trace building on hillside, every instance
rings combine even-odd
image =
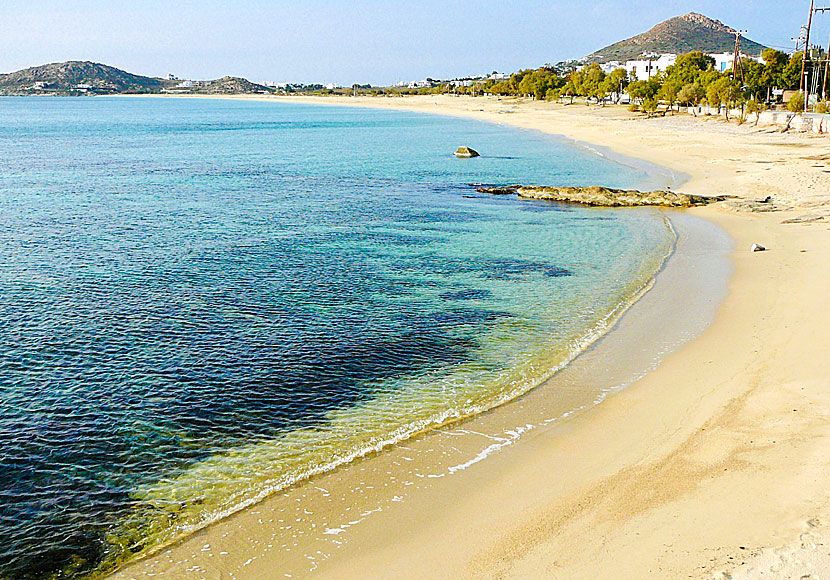
[[[611,74],[615,70],[621,68],[625,68],[624,64],[618,61],[609,61],[611,62],[599,64],[602,70],[605,74]]]

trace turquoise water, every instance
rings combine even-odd
[[[660,268],[674,238],[657,210],[600,210],[477,194],[470,183],[643,186],[656,178],[540,134],[464,120],[388,111],[220,100],[0,98],[0,492],[0,578],[78,577],[104,569],[302,479],[425,429],[493,407],[537,385],[594,339]],[[482,158],[458,160],[450,154],[462,143],[481,151]]]

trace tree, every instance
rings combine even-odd
[[[748,58],[743,64],[743,80],[744,84],[741,88],[744,96],[750,99],[765,99],[768,92],[772,85],[767,85],[765,81],[765,76],[766,66]]]
[[[645,81],[635,81],[629,84],[628,89],[629,95],[634,99],[638,99],[642,102],[648,99],[654,99],[659,91],[660,87],[659,81],[655,76],[650,79]]]
[[[780,80],[781,84],[778,88],[789,89],[800,89],[801,75],[801,65],[803,58],[803,54],[799,52],[793,55],[790,59],[789,63],[783,68]]]
[[[622,91],[627,87],[629,83],[627,70],[621,68],[617,68],[607,75],[602,85],[602,88],[605,94],[615,94],[616,96],[615,103],[619,103]]]
[[[603,88],[603,82],[605,79],[606,75],[598,63],[593,63],[581,70],[583,82],[583,95],[591,98],[595,98],[598,102],[604,98],[606,94]]]
[[[728,111],[732,96],[732,84],[729,78],[725,77],[722,77],[711,83],[707,89],[706,93],[709,104],[719,108],[722,104],[726,104],[726,118],[728,121]]]
[[[671,111],[678,98],[679,93],[683,86],[679,80],[671,78],[667,78],[663,83],[657,95],[661,100],[665,101]]]
[[[694,51],[677,57],[675,64],[667,68],[666,73],[666,78],[678,81],[682,86],[686,84],[692,84],[698,81],[701,72],[714,68],[715,60],[711,57],[699,51]]]
[[[678,94],[677,98],[679,103],[689,106],[694,106],[699,104],[702,100],[706,98],[706,91],[699,83],[691,83],[684,85]]]

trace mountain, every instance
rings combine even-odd
[[[696,13],[690,13],[672,18],[661,23],[644,33],[608,46],[585,57],[586,62],[601,62],[635,60],[641,58],[644,53],[667,53],[682,54],[697,50],[707,53],[733,52],[735,41],[734,30],[721,22]],[[766,47],[741,36],[741,50],[748,54],[760,54]]]
[[[88,93],[101,94],[158,92],[166,86],[166,80],[135,75],[107,65],[82,61],[67,61],[69,62],[47,64],[7,74],[0,75],[0,94],[57,94]]]

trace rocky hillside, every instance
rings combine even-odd
[[[601,62],[618,61],[623,62],[640,58],[645,53],[667,53],[682,54],[697,50],[707,53],[733,52],[735,39],[733,29],[718,21],[696,13],[690,13],[682,16],[675,17],[658,24],[648,31],[629,39],[618,42],[593,53],[584,58],[589,62]],[[741,47],[744,52],[750,54],[759,54],[765,47],[760,44],[742,37]]]
[[[146,77],[129,73],[111,66],[97,63],[80,61],[70,61],[39,66],[7,74],[0,74],[0,95],[22,95],[43,94],[62,95],[95,94],[159,93],[167,91],[183,94],[246,94],[270,91],[267,87],[253,83],[243,78],[227,76],[213,81],[194,81],[185,83],[181,81]]]
[[[159,92],[167,82],[160,79],[135,75],[107,65],[82,61],[67,61],[69,62],[47,64],[7,74],[0,75],[0,94],[9,95],[36,94],[62,94],[85,93],[102,94]]]
[[[243,78],[228,76],[225,77],[205,83],[201,83],[197,86],[193,88],[192,92],[200,94],[245,94],[267,92],[271,90],[262,85],[253,83]]]

